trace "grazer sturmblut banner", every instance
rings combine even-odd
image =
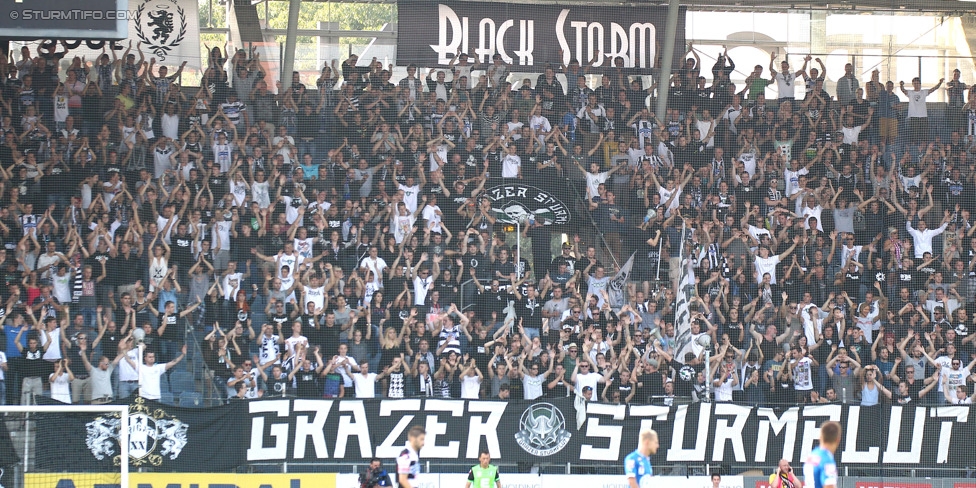
[[[573,58],[585,64],[599,51],[600,57],[593,63],[596,69],[609,63],[607,55],[623,59],[625,68],[649,69],[657,66],[658,48],[663,47],[667,7],[654,6],[628,7],[607,6],[549,5],[484,2],[441,2],[422,0],[400,0],[398,4],[398,29],[397,62],[401,65],[415,63],[423,66],[446,65],[460,51],[474,56],[483,63],[489,63],[496,52],[517,71],[540,70],[546,62],[559,66],[559,51],[563,51],[563,61],[567,63]],[[682,6],[676,33],[675,47],[676,61],[685,49],[684,32],[684,10]]]
[[[775,463],[782,457],[798,465],[815,445],[821,423],[830,420],[840,421],[845,427],[836,461],[847,466],[931,467],[935,465],[965,467],[972,463],[971,443],[976,431],[969,406],[928,407],[821,405],[773,409],[733,404],[702,404],[675,406],[588,404],[583,428],[576,430],[576,409],[571,399],[502,402],[431,399],[371,400],[265,399],[206,409],[175,408],[143,400],[131,406],[129,437],[132,465],[150,465],[155,471],[220,472],[253,462],[308,462],[333,461],[368,462],[371,457],[393,459],[400,453],[411,425],[425,426],[428,435],[420,458],[476,461],[480,449],[487,449],[499,462],[618,463],[637,446],[637,433],[646,426],[659,432],[661,446],[652,462],[656,465],[710,463],[749,466]],[[65,466],[104,472],[118,460],[118,418],[107,414],[67,414],[41,417],[40,428],[37,445],[46,454],[35,459],[39,469],[61,470]]]

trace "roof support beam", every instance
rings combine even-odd
[[[658,85],[658,95],[656,109],[656,114],[665,114],[667,105],[668,95],[672,68],[674,61],[675,41],[679,12],[679,0],[669,0],[666,26],[662,57],[661,74],[660,80],[654,80]]]

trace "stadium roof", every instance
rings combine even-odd
[[[793,0],[681,0],[681,5],[692,8],[710,10],[749,11],[753,10],[768,11],[798,10],[861,11],[879,11],[936,12],[962,14],[976,12],[976,0],[849,0],[827,1]],[[667,0],[520,0],[520,2],[536,4],[572,5],[667,5]],[[362,3],[395,3],[397,0],[338,0]],[[455,1],[495,1],[511,3],[511,0],[450,0]]]

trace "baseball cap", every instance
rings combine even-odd
[[[576,343],[571,343],[568,345],[568,349],[578,349],[578,347]]]

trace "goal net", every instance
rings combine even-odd
[[[0,406],[0,488],[113,488],[128,486],[130,439],[129,405],[34,405],[30,406]],[[81,458],[68,452],[63,440],[75,436],[85,439],[93,455]]]

